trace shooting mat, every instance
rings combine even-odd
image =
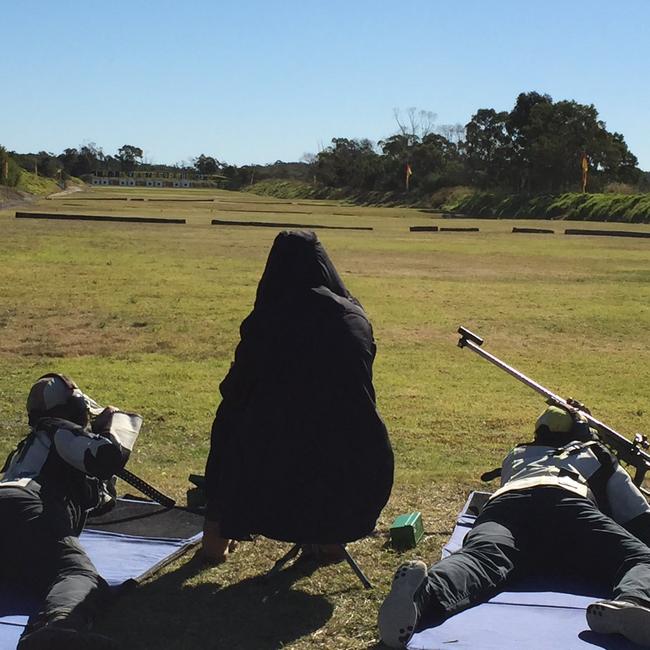
[[[637,650],[641,647],[617,635],[599,635],[590,631],[586,622],[586,608],[588,604],[605,596],[601,594],[567,593],[556,591],[526,591],[525,587],[517,591],[502,592],[487,602],[458,613],[436,627],[420,630],[410,639],[408,650],[439,650],[450,648],[457,650],[544,650],[556,649],[567,650]],[[471,528],[481,507],[488,495],[484,493],[472,493],[457,520],[457,524],[447,545],[443,549],[443,557],[459,549],[464,537]]]
[[[80,538],[82,544],[101,575],[113,586],[139,582],[200,542],[203,517],[178,508],[166,509],[155,503],[132,499],[119,499],[116,507],[105,516],[89,520]],[[11,650],[15,648],[30,614],[34,611],[36,604],[0,588],[0,650]]]

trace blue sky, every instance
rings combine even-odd
[[[376,141],[396,131],[392,110],[412,107],[437,113],[439,123],[466,123],[478,108],[511,109],[519,92],[534,90],[596,106],[608,129],[621,132],[643,168],[650,171],[650,73],[650,0],[591,1],[469,0],[453,2],[426,1],[338,0],[141,1],[7,0],[0,2],[3,54],[0,66],[0,144],[20,152],[45,150],[57,152],[92,141],[111,154],[125,143],[141,147],[151,162],[175,163],[205,153],[234,164],[297,160],[328,145],[333,137],[366,137]]]

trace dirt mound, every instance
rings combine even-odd
[[[28,193],[5,186],[0,185],[0,210],[9,208],[18,205],[33,201],[36,197]]]

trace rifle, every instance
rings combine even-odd
[[[461,325],[458,330],[460,337],[457,345],[461,348],[468,348],[545,397],[548,403],[562,407],[571,412],[576,411],[581,414],[591,427],[595,429],[602,443],[612,450],[620,461],[635,468],[633,482],[647,495],[650,491],[641,488],[646,472],[650,470],[650,455],[646,450],[650,447],[650,443],[645,435],[636,434],[632,441],[597,419],[575,403],[571,403],[555,394],[540,384],[481,348],[483,339]]]
[[[140,477],[131,472],[125,468],[123,468],[115,475],[137,489],[146,496],[166,508],[173,508],[175,505],[175,500],[164,494]]]

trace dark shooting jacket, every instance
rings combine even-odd
[[[370,533],[391,492],[393,477],[393,455],[385,426],[377,411],[371,373],[376,350],[371,326],[359,302],[350,295],[321,244],[312,232],[282,232],[276,237],[258,288],[254,309],[241,325],[241,336],[230,371],[220,385],[222,399],[212,427],[211,448],[206,468],[207,518],[220,522],[223,537],[242,538],[255,532],[275,539],[305,543],[340,543],[354,540]]]

